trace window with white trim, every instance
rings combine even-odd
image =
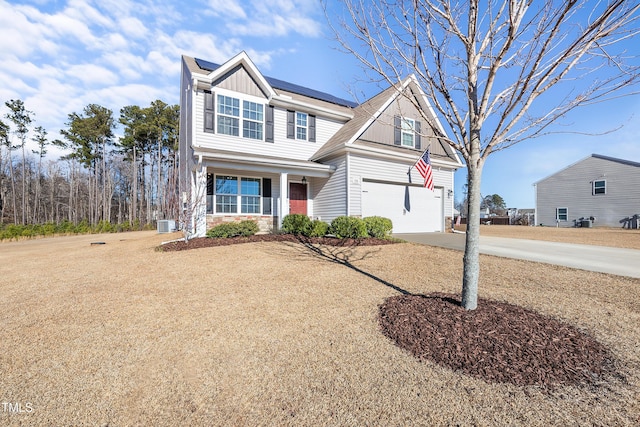
[[[308,116],[306,113],[296,112],[296,139],[303,140],[307,140]]]
[[[244,100],[243,103],[243,137],[248,138],[262,140],[263,138],[264,108],[263,104],[248,101]]]
[[[565,208],[556,208],[556,220],[559,221],[567,221],[568,219],[568,208],[564,207]]]
[[[403,117],[401,124],[401,146],[414,147],[415,143],[415,120],[408,118]]]
[[[264,140],[264,104],[243,100],[234,97],[217,94],[217,127],[218,133],[233,136],[240,136],[240,128],[242,128],[242,137],[246,138]]]
[[[256,178],[221,175],[215,175],[215,204],[213,213],[220,214],[235,214],[239,213],[244,214],[261,214],[261,178]]]
[[[606,194],[606,181],[604,180],[595,180],[597,181],[593,181],[592,190],[592,195],[605,194]]]
[[[234,136],[239,136],[240,99],[222,95],[217,95],[217,110],[218,114],[217,123],[218,133]]]

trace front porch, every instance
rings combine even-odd
[[[276,165],[269,159],[261,161],[257,159],[235,160],[208,158],[203,158],[198,162],[200,167],[194,178],[194,190],[200,187],[200,197],[194,196],[195,200],[200,200],[198,212],[204,213],[196,223],[197,235],[204,236],[207,230],[221,223],[248,220],[257,221],[261,233],[273,232],[280,228],[283,218],[290,213],[298,213],[313,216],[312,178],[329,177],[333,169],[329,166],[312,162],[290,161],[285,164]]]

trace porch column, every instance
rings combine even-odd
[[[279,205],[278,228],[282,227],[282,222],[284,217],[289,214],[289,207],[288,184],[288,173],[280,173],[280,192]]]

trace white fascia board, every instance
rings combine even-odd
[[[354,117],[352,112],[347,113],[315,105],[301,101],[295,100],[288,96],[278,95],[273,95],[270,100],[271,105],[292,109],[299,111],[311,113],[320,113],[324,117],[335,119],[344,122],[351,120]]]
[[[354,145],[347,147],[343,147],[346,152],[350,152],[368,155],[391,160],[403,160],[413,164],[419,159],[419,155],[414,152],[406,153],[389,152],[388,150],[362,146],[358,145]],[[462,168],[466,166],[458,162],[444,160],[431,158],[432,166],[438,166],[455,169]]]
[[[280,173],[285,172],[289,173],[306,175],[312,177],[329,177],[335,170],[335,166],[305,161],[299,161],[283,159],[275,159],[245,155],[238,155],[226,153],[218,153],[207,150],[195,151],[195,156],[203,156],[203,165],[214,167],[238,169],[252,171],[275,173]]]
[[[206,77],[205,83],[208,82],[210,84],[217,79],[237,66],[242,65],[256,81],[261,89],[267,94],[270,100],[276,94],[274,90],[257,68],[246,53],[244,50],[215,70],[205,75]]]

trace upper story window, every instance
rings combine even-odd
[[[217,105],[218,117],[217,121],[218,133],[234,136],[239,136],[240,99],[222,95],[218,95],[217,100],[218,100]]]
[[[393,141],[394,145],[410,148],[418,149],[422,149],[421,138],[421,122],[417,120],[397,115],[394,118],[394,123],[393,132],[394,130]]]
[[[216,133],[233,136],[240,136],[240,129],[242,129],[242,137],[261,140],[265,139],[264,131],[265,121],[265,108],[264,104],[240,99],[235,97],[218,94],[215,98],[215,109],[213,101],[214,97],[211,92],[205,92],[204,107],[204,128],[205,132]],[[216,117],[215,122],[215,129],[214,126],[214,117]]]
[[[606,194],[606,181],[604,180],[595,180],[597,181],[593,181],[592,193],[593,195],[602,194]]]
[[[264,115],[263,111],[264,107],[263,104],[255,103],[256,102],[243,101],[243,137],[262,140],[263,138],[263,131]]]
[[[296,139],[303,140],[307,140],[307,129],[308,115],[305,113],[296,112]]]
[[[305,140],[311,142],[316,142],[316,116],[306,113],[287,110],[287,139]]]
[[[415,120],[407,118],[402,118],[401,137],[401,146],[414,147],[415,143]]]

